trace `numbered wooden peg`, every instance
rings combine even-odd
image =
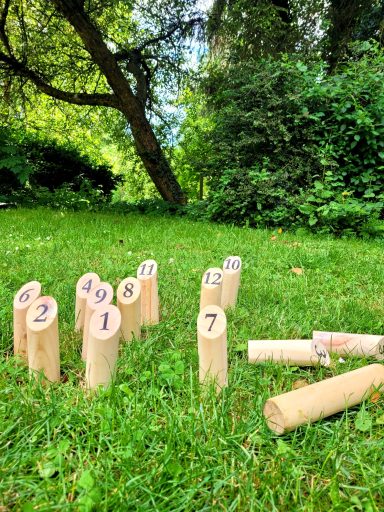
[[[384,383],[384,366],[376,363],[295,390],[283,394],[267,400],[265,404],[263,412],[269,428],[279,435],[293,430],[300,425],[311,423],[354,406],[370,395],[376,389],[381,387]]]
[[[41,371],[47,380],[53,382],[60,381],[60,360],[59,343],[58,320],[58,308],[55,299],[49,296],[41,296],[33,302],[28,310],[26,319],[27,327],[28,363],[31,374],[35,376]]]
[[[95,273],[87,273],[82,276],[79,279],[76,286],[76,293],[75,316],[75,330],[79,331],[83,330],[85,315],[86,304],[87,298],[91,290],[100,283],[100,277]]]
[[[158,285],[158,277],[157,264],[155,260],[149,259],[140,264],[137,270],[137,278],[140,282],[141,286],[141,321],[142,325],[153,325],[159,323],[159,308]]]
[[[219,306],[209,305],[201,310],[197,320],[198,347],[199,365],[199,379],[201,383],[206,383],[210,381],[214,381],[218,392],[228,384],[227,377],[228,370],[227,351],[227,325],[225,313]]]
[[[89,327],[89,333],[86,366],[86,382],[87,388],[92,389],[98,386],[108,387],[114,375],[118,354],[121,320],[121,315],[119,309],[113,305],[105,305],[96,309],[91,316]]]
[[[299,366],[317,366],[315,365],[329,366],[330,362],[330,357],[325,347],[320,341],[310,340],[248,340],[248,359],[250,363],[261,363],[267,361],[271,361],[288,365]]]
[[[21,357],[27,363],[27,329],[26,320],[27,312],[32,303],[41,295],[41,284],[37,281],[31,281],[22,286],[16,294],[14,298],[13,307],[14,346],[14,354]]]
[[[368,357],[370,356],[380,360],[384,359],[384,336],[377,335],[333,332],[318,331],[313,331],[313,340],[322,342],[329,352],[334,352],[343,355],[351,355],[361,357]]]
[[[121,315],[121,335],[123,340],[130,341],[134,338],[139,339],[141,335],[141,285],[139,280],[133,277],[128,277],[121,282],[117,290],[117,305]]]
[[[108,282],[102,282],[97,285],[89,292],[86,303],[85,316],[84,320],[83,335],[82,358],[85,361],[87,357],[87,350],[88,338],[89,326],[91,317],[95,310],[110,304],[113,299],[113,288]]]
[[[240,284],[240,279],[242,263],[240,256],[230,256],[225,259],[223,266],[223,281],[222,286],[221,307],[224,309],[235,307],[237,302],[238,292]]]
[[[215,305],[221,307],[222,286],[223,278],[223,273],[222,269],[218,268],[209,268],[204,274],[202,280],[201,286],[200,305],[200,311],[204,308],[209,305]]]

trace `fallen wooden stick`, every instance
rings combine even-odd
[[[376,389],[384,385],[384,365],[376,363],[365,367],[294,390],[266,400],[263,412],[269,428],[279,435],[293,430],[300,425],[313,422],[354,406],[370,395]]]
[[[330,363],[330,357],[325,347],[321,342],[312,340],[248,340],[248,359],[250,363],[261,363],[267,361],[271,361],[284,364],[296,366],[313,366],[317,365],[328,366]]]
[[[384,359],[384,337],[379,335],[361,334],[336,332],[318,331],[313,331],[313,340],[323,343],[329,352],[334,352],[343,355],[351,355],[361,357],[367,357],[372,356],[379,360]]]

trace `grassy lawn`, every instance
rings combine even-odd
[[[272,239],[273,232],[234,228],[179,219],[85,213],[63,213],[47,210],[1,211],[0,292],[1,357],[0,367],[0,510],[159,510],[163,511],[240,510],[314,511],[345,510],[379,511],[384,509],[384,397],[278,438],[267,429],[262,416],[262,405],[268,397],[291,389],[298,379],[314,382],[367,364],[368,360],[348,359],[344,365],[334,357],[331,368],[302,369],[270,364],[249,365],[245,348],[248,339],[277,338],[310,338],[313,329],[384,333],[384,241],[338,240],[307,235],[281,234]],[[81,337],[73,331],[76,280],[85,272],[94,271],[116,288],[121,279],[135,275],[139,264],[150,257],[158,262],[162,323],[144,331],[142,340],[122,345],[116,380],[111,389],[92,395],[84,389],[84,365],[81,359]],[[229,386],[219,398],[212,392],[202,396],[198,381],[196,325],[201,276],[209,266],[221,266],[226,255],[239,254],[244,262],[238,307],[228,314]],[[12,298],[23,283],[36,279],[42,283],[43,293],[55,297],[59,306],[62,383],[43,388],[29,380],[27,370],[17,365],[12,355]],[[290,271],[294,266],[304,269],[302,276]]]

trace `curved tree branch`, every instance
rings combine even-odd
[[[9,55],[12,55],[12,51],[10,46],[8,37],[6,33],[5,27],[9,9],[10,4],[10,0],[5,0],[3,9],[2,9],[0,21],[0,39],[3,43]]]
[[[38,89],[40,91],[54,98],[76,105],[80,105],[103,106],[117,108],[118,106],[118,102],[116,96],[112,94],[97,94],[75,93],[64,91],[53,86],[48,83],[36,72],[17,60],[13,56],[9,56],[2,52],[0,52],[0,63],[3,63],[8,71],[13,74],[30,80]]]

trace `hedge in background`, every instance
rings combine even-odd
[[[29,191],[35,191],[40,193],[40,189],[45,187],[50,193],[62,188],[68,191],[76,192],[89,190],[92,196],[95,190],[105,200],[109,200],[114,189],[121,181],[121,177],[114,175],[110,166],[96,164],[73,147],[62,146],[52,141],[37,140],[19,132],[15,132],[2,128],[0,132],[0,194],[8,195],[16,191],[20,192],[27,184]]]

